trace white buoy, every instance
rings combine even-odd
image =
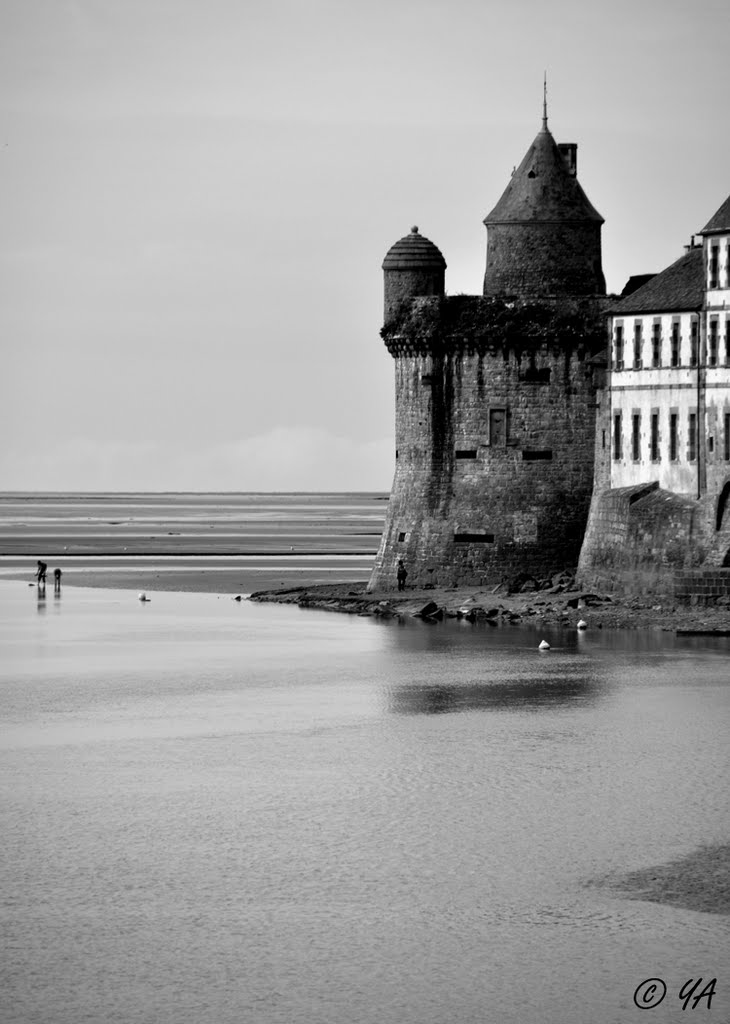
[[[582,619],[578,621],[577,625],[577,629],[579,630],[583,630],[587,629],[588,623],[584,620]]]
[[[542,640],[538,646],[538,650],[543,651],[547,651],[551,649],[551,645],[545,640]]]
[[[140,592],[138,596],[138,600],[143,603],[147,602],[150,600],[147,596],[145,592]]]

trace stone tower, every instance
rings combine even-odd
[[[444,259],[437,247],[414,229],[389,250],[384,260],[385,324],[381,333],[396,365],[396,464],[384,531],[368,589],[394,589],[398,558],[406,562],[409,586],[487,585],[523,571],[539,577],[577,561],[590,502],[593,473],[595,419],[592,358],[606,347],[601,313],[605,288],[601,265],[600,231],[602,219],[589,202],[575,177],[576,147],[555,144],[544,115],[542,128],[494,209],[487,217],[488,243],[484,295],[444,297]]]
[[[487,263],[483,290],[485,296],[512,295],[520,297],[575,296],[605,294],[605,283],[601,261],[601,229],[603,219],[590,203],[577,179],[577,147],[574,143],[556,145],[544,115],[543,125],[497,204],[484,220],[488,233]]]
[[[437,247],[429,240],[419,234],[418,228],[413,226],[409,235],[405,236],[393,245],[386,255],[383,263],[384,277],[384,322],[389,322],[403,303],[419,296],[443,296],[446,262]]]

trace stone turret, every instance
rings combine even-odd
[[[576,177],[577,147],[574,143],[558,145],[547,127],[547,116],[544,114],[542,127],[498,202],[484,220],[488,234],[487,261],[483,291],[485,296],[547,297],[552,296],[604,295],[606,289],[601,264],[601,226],[604,220],[588,200]]]
[[[395,588],[398,559],[405,559],[409,588],[493,582],[524,572],[543,577],[577,561],[588,512],[593,474],[595,415],[592,357],[606,347],[599,295],[604,289],[600,260],[600,218],[582,192],[575,176],[575,147],[566,147],[564,156],[544,127],[499,203],[488,218],[490,251],[484,296],[444,296],[445,260],[437,247],[414,230],[390,249],[384,259],[385,323],[381,334],[395,363],[395,473],[383,535],[369,585],[370,590]]]
[[[388,323],[405,302],[410,302],[413,298],[429,296],[443,296],[446,262],[437,246],[419,233],[418,227],[414,226],[409,234],[397,241],[388,251],[382,265],[384,273],[384,322]]]

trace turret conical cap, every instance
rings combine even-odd
[[[497,204],[484,219],[484,225],[514,223],[577,221],[603,223],[603,219],[591,204],[576,178],[571,173],[550,131],[544,126],[533,142]]]

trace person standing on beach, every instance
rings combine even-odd
[[[37,567],[36,576],[39,586],[41,585],[45,586],[46,580],[47,567],[47,563],[46,563],[38,559],[37,563]]]
[[[398,591],[405,591],[405,583],[407,576],[407,572],[402,558],[398,560],[397,571],[397,577]]]
[[[61,581],[62,571],[59,567],[54,570],[54,590],[56,593],[60,593],[61,587]]]

